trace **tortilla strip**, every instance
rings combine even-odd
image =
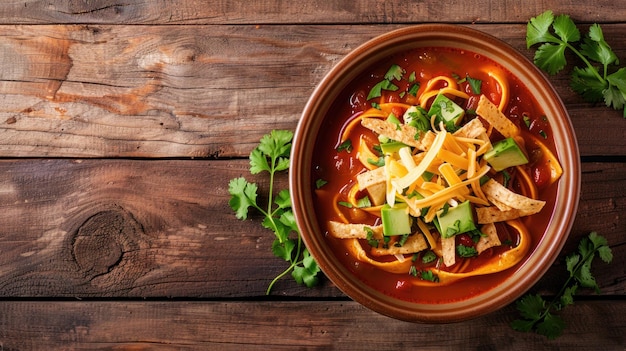
[[[512,209],[503,211],[494,206],[489,207],[478,207],[474,210],[476,210],[477,222],[480,224],[485,224],[498,222],[502,222],[510,220],[516,219],[523,216],[524,214],[521,210],[517,209]]]
[[[482,226],[481,231],[485,236],[481,236],[475,247],[479,255],[484,251],[492,247],[501,245],[501,242],[497,234],[496,226],[492,223]]]
[[[508,189],[501,184],[491,178],[481,188],[488,199],[492,199],[512,208],[513,209],[519,209],[523,216],[537,213],[542,209],[545,204],[545,201],[537,200],[518,194]]]
[[[455,236],[451,236],[453,237],[445,238],[441,237],[441,242],[443,262],[445,266],[449,267],[455,264],[456,260]]]
[[[421,132],[418,129],[410,125],[404,124],[397,125],[377,118],[364,118],[360,121],[362,125],[378,134],[403,143],[407,145],[415,147],[420,150],[425,151],[432,143],[435,135],[430,131],[423,133],[419,139],[414,138]]]
[[[329,221],[328,224],[329,234],[336,238],[345,239],[367,239],[368,233],[367,228],[371,229],[375,238],[382,238],[382,225],[375,226],[371,226],[363,224],[348,224],[340,222],[334,221]]]
[[[490,197],[488,198],[491,203],[501,211],[508,211],[512,209],[512,207],[505,204],[493,197]]]
[[[474,118],[464,125],[459,129],[452,134],[457,137],[462,137],[474,139],[480,136],[481,134],[486,132],[486,130],[479,118]]]
[[[418,233],[415,234],[410,235],[402,246],[398,247],[391,243],[388,248],[374,248],[371,252],[373,256],[395,255],[398,254],[409,254],[419,252],[429,248],[423,235]]]
[[[374,206],[377,206],[384,205],[386,201],[386,183],[384,182],[380,183],[369,186],[367,189],[370,199]]]
[[[359,188],[361,191],[373,185],[384,183],[386,180],[385,170],[383,166],[375,169],[361,173],[357,175],[357,180]]]
[[[520,134],[519,128],[500,111],[497,106],[490,101],[483,95],[481,95],[475,112],[489,123],[501,134],[505,137],[513,137]]]

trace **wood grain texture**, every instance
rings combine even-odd
[[[375,313],[354,302],[326,280],[312,290],[298,285],[289,278],[279,281],[270,297],[264,295],[269,282],[287,266],[270,252],[273,234],[262,228],[259,214],[239,222],[228,205],[228,180],[242,175],[259,184],[261,195],[268,190],[267,178],[249,175],[246,157],[262,136],[273,129],[294,129],[306,102],[317,83],[347,53],[373,37],[407,25],[430,22],[455,23],[476,28],[504,40],[530,59],[535,51],[525,45],[526,21],[547,9],[570,14],[583,31],[592,22],[602,23],[603,32],[623,64],[626,60],[626,7],[618,0],[569,1],[503,0],[442,1],[370,0],[255,1],[193,0],[128,1],[108,0],[74,1],[9,0],[0,2],[0,184],[0,351],[53,350],[382,350],[624,350],[626,327],[626,161],[626,121],[618,111],[585,102],[568,87],[568,71],[576,60],[573,56],[565,72],[550,78],[569,111],[583,156],[581,201],[572,231],[560,257],[530,292],[553,296],[565,277],[565,255],[575,250],[579,240],[593,230],[608,238],[615,257],[610,267],[596,260],[592,269],[603,294],[581,289],[574,306],[562,312],[568,324],[563,336],[553,342],[537,335],[516,333],[508,325],[517,315],[513,304],[477,320],[441,326],[404,323]],[[284,174],[278,180],[278,187],[288,187]]]
[[[471,23],[480,22],[495,23],[510,22],[524,23],[530,18],[548,9],[569,14],[574,18],[587,21],[608,22],[622,21],[626,16],[626,10],[611,0],[594,0],[582,2],[560,1],[544,2],[528,0],[482,0],[455,2],[406,1],[400,0],[379,1],[371,0],[315,0],[303,2],[275,1],[266,0],[253,2],[238,0],[232,1],[216,0],[208,1],[188,0],[166,1],[131,1],[109,0],[81,1],[53,1],[28,0],[24,1],[5,1],[0,4],[0,23],[14,24],[67,23],[165,24],[255,24],[326,23],[369,23],[376,24],[399,23],[444,22]]]
[[[351,301],[301,302],[183,302],[174,301],[152,302],[26,302],[0,302],[0,337],[4,350],[36,350],[45,345],[45,350],[97,350],[101,351],[126,350],[138,351],[151,350],[333,350],[498,350],[591,350],[599,348],[612,351],[623,350],[626,325],[622,317],[626,311],[626,301],[615,301],[611,304],[579,301],[575,307],[562,312],[568,323],[563,336],[556,340],[549,340],[541,336],[516,332],[508,324],[518,316],[512,306],[474,320],[446,325],[415,324],[394,320],[370,311]]]
[[[263,134],[272,129],[294,129],[309,96],[318,82],[344,55],[370,38],[403,26],[395,25],[364,26],[156,26],[59,25],[55,26],[0,26],[0,60],[11,63],[10,67],[0,72],[0,155],[7,157],[144,157],[225,158],[246,156]],[[577,132],[582,155],[622,155],[626,131],[621,112],[584,103],[568,86],[568,73],[550,77],[568,109]],[[507,41],[530,59],[534,52],[525,48],[524,25],[470,25]],[[614,39],[626,30],[626,24],[605,25],[605,37]],[[614,48],[619,57],[626,57],[626,41],[615,41]]]
[[[264,201],[268,186],[266,177],[249,175],[247,161],[157,160],[6,160],[0,162],[0,246],[0,297],[131,297],[254,298],[263,296],[270,280],[288,266],[270,253],[274,234],[260,227],[262,218],[252,212],[250,220],[238,221],[229,206],[228,180],[241,176],[259,184],[260,201]],[[556,294],[565,272],[564,255],[575,251],[579,239],[594,230],[609,239],[615,258],[611,270],[603,269],[601,261],[595,271],[603,294],[618,296],[626,294],[626,215],[626,165],[622,163],[584,163],[583,168],[583,192],[579,210],[571,235],[561,256],[535,290],[549,294]],[[342,293],[328,282],[313,290],[299,286],[289,278],[276,285],[274,296],[311,297],[342,297]],[[287,188],[285,174],[278,179],[277,188]],[[594,294],[590,290],[581,294]]]

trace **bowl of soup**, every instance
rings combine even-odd
[[[306,247],[330,281],[351,298],[374,311],[404,321],[442,323],[466,320],[487,314],[513,302],[531,288],[553,264],[569,234],[576,213],[580,190],[580,164],[576,139],[566,108],[545,76],[521,53],[493,36],[465,26],[426,24],[398,29],[364,43],[341,59],[318,84],[306,105],[294,135],[289,180],[294,214]]]

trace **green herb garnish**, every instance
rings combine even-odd
[[[291,207],[290,195],[287,189],[280,190],[274,198],[274,182],[276,173],[289,169],[289,157],[293,132],[286,130],[273,130],[270,134],[264,135],[261,139],[259,144],[250,154],[250,174],[257,174],[265,171],[269,173],[269,191],[266,209],[257,203],[258,184],[248,182],[244,177],[231,179],[229,183],[229,192],[231,196],[229,203],[230,207],[234,210],[237,218],[241,220],[247,219],[251,206],[264,216],[263,227],[272,230],[276,236],[272,246],[272,251],[275,256],[283,259],[290,263],[288,268],[272,280],[267,289],[266,294],[270,293],[273,286],[278,280],[290,272],[297,283],[312,287],[318,284],[319,268],[303,244]]]
[[[431,271],[429,270],[425,270],[421,272],[421,279],[424,280],[434,282],[439,282],[439,277]]]
[[[347,139],[338,146],[337,145],[336,151],[339,152],[345,151],[349,153],[350,152],[351,152],[353,148],[352,143],[350,139]]]
[[[612,252],[605,238],[592,231],[588,236],[582,239],[578,247],[578,253],[574,253],[566,257],[566,266],[569,276],[559,292],[550,302],[545,301],[542,297],[536,294],[528,294],[517,301],[516,306],[522,318],[514,320],[511,324],[512,328],[518,331],[527,332],[534,331],[549,338],[554,339],[561,335],[566,325],[564,320],[553,312],[558,311],[574,303],[574,296],[579,287],[590,288],[594,289],[597,294],[601,292],[591,271],[591,264],[596,255],[606,263],[610,263],[613,257]]]
[[[469,84],[471,89],[474,94],[480,94],[481,92],[482,80],[473,78],[468,75],[470,74],[466,74],[466,78]]]
[[[468,258],[477,256],[478,254],[477,250],[474,247],[461,245],[457,245],[456,247],[456,251],[459,256],[464,258]]]
[[[322,179],[317,179],[315,183],[316,187],[316,189],[319,189],[328,183],[326,180]]]
[[[605,40],[600,25],[596,24],[591,25],[587,34],[581,41],[581,33],[569,16],[565,15],[554,16],[553,12],[549,10],[529,20],[527,27],[526,42],[528,48],[536,44],[540,44],[534,56],[534,63],[540,68],[550,74],[556,74],[566,66],[565,50],[569,49],[584,62],[584,67],[574,67],[570,84],[573,90],[580,94],[586,101],[593,102],[604,100],[606,105],[617,110],[624,109],[622,117],[626,118],[626,68],[615,69],[619,66],[619,59]],[[579,48],[574,47],[574,43],[579,43]]]

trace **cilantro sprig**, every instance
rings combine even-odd
[[[591,25],[587,34],[581,41],[581,33],[572,20],[568,15],[560,15],[555,17],[552,11],[549,10],[529,20],[527,27],[526,41],[527,48],[540,43],[534,56],[534,63],[543,70],[552,75],[562,70],[567,64],[565,54],[566,49],[570,50],[585,63],[583,67],[573,67],[570,86],[587,101],[592,102],[604,101],[606,105],[617,110],[623,109],[623,117],[626,118],[626,67],[619,68],[619,59],[605,40],[600,25],[596,24]],[[578,48],[574,45],[578,43]]]
[[[229,204],[235,212],[237,218],[241,220],[247,220],[250,208],[255,209],[264,216],[262,226],[273,231],[275,236],[272,246],[272,251],[275,256],[281,258],[290,263],[289,267],[271,281],[265,294],[270,294],[272,288],[276,282],[290,272],[292,276],[298,284],[305,284],[308,288],[317,285],[320,270],[317,264],[303,244],[291,207],[291,202],[288,188],[281,190],[274,196],[275,177],[278,172],[285,171],[289,168],[289,157],[293,132],[286,130],[274,130],[262,137],[258,146],[252,150],[249,157],[251,174],[269,172],[269,190],[267,203],[265,208],[257,202],[258,192],[258,184],[249,182],[243,177],[231,179],[229,183],[229,192],[231,197]]]
[[[527,332],[534,331],[550,339],[554,339],[561,335],[566,325],[562,317],[554,313],[561,310],[567,306],[574,304],[574,296],[580,287],[594,289],[596,293],[600,293],[599,287],[591,271],[592,262],[596,256],[607,264],[612,261],[613,255],[606,239],[595,232],[591,232],[588,236],[582,239],[579,244],[577,253],[573,253],[566,257],[566,266],[569,276],[557,295],[549,302],[539,295],[535,294],[528,294],[517,301],[516,306],[522,318],[514,320],[511,324],[512,328],[518,331]]]

